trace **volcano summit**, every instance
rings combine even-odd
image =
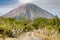
[[[4,15],[3,16],[3,17],[8,18],[12,18],[19,19],[25,17],[33,19],[41,17],[46,18],[53,18],[54,16],[50,13],[43,9],[35,5],[36,4],[26,3],[28,4],[24,4],[17,8],[9,12]]]

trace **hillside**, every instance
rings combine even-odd
[[[20,19],[25,17],[29,18],[34,19],[42,17],[47,18],[53,18],[54,16],[50,13],[43,9],[35,5],[36,4],[26,3],[28,4],[23,4],[19,7],[9,12],[2,16],[6,18],[11,18]]]

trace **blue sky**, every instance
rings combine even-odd
[[[59,15],[57,16],[60,17],[60,0],[32,0],[31,4],[32,3],[33,3],[42,8],[55,15]],[[14,9],[20,6],[21,5],[20,0],[0,0],[0,16],[1,16]]]
[[[0,6],[3,5],[13,4],[17,1],[11,0],[0,0]]]

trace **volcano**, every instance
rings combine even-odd
[[[53,18],[54,16],[52,14],[45,10],[41,8],[34,4],[28,3],[27,4],[23,4],[19,7],[9,12],[4,15],[3,16],[3,17],[8,18],[13,18],[18,19],[26,17],[29,18],[33,19],[42,17],[45,18]]]

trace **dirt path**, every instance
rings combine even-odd
[[[27,32],[23,38],[13,38],[15,39],[9,38],[5,40],[45,40],[42,38],[40,38],[35,35],[34,32]]]

